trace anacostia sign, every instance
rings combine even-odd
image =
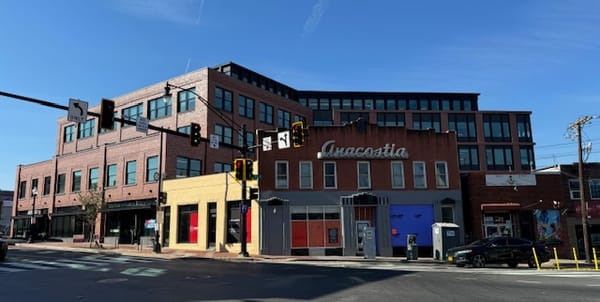
[[[409,155],[408,151],[403,147],[397,148],[395,144],[391,144],[387,143],[383,146],[379,147],[356,147],[352,146],[346,147],[339,147],[335,145],[335,140],[329,140],[322,144],[321,151],[317,153],[317,159],[339,159],[343,158],[360,159],[408,159]]]

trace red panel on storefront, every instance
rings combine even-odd
[[[324,230],[323,220],[318,220],[316,221],[310,221],[308,222],[309,236],[309,247],[324,247],[325,245]]]
[[[251,215],[251,208],[248,208],[246,214],[246,241],[247,243],[251,243],[252,226]]]
[[[292,236],[292,248],[303,248],[308,246],[307,238],[307,228],[306,221],[293,221],[291,222]]]
[[[196,212],[192,212],[194,213],[190,213],[190,222],[188,235],[189,243],[197,243],[198,237],[198,213]]]

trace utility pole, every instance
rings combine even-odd
[[[582,233],[584,245],[586,264],[591,262],[589,250],[590,250],[590,246],[588,234],[588,215],[587,206],[585,200],[585,193],[586,191],[585,186],[583,168],[584,170],[583,159],[583,153],[581,132],[582,126],[589,123],[593,117],[591,116],[583,116],[569,126],[569,130],[575,130],[578,142],[578,175],[579,181],[580,201],[581,213]]]

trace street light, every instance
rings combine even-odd
[[[30,228],[29,237],[28,243],[33,243],[35,234],[34,235],[35,229],[35,201],[38,193],[37,191],[37,187],[33,187],[32,190],[32,198],[33,196],[32,208],[30,224]]]
[[[240,151],[242,159],[246,159],[249,148],[247,144],[247,137],[246,124],[240,125],[235,122],[232,118],[226,116],[213,106],[205,99],[190,88],[185,88],[166,82],[164,90],[165,90],[165,96],[170,95],[170,89],[174,88],[189,92],[196,96],[200,102],[201,102],[210,110],[235,129],[237,133],[242,136],[242,146],[231,145],[229,146]],[[246,215],[248,207],[247,204],[247,181],[245,176],[241,181],[241,194],[240,217],[240,239],[241,251],[239,255],[243,257],[248,257],[246,237]],[[208,142],[208,139],[199,137],[200,141]]]

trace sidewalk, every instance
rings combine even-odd
[[[450,265],[449,264],[425,257],[421,257],[416,260],[407,261],[405,257],[381,257],[379,256],[374,259],[366,259],[360,256],[285,256],[263,255],[251,255],[248,257],[242,257],[236,253],[192,250],[183,250],[166,248],[162,248],[160,253],[154,253],[152,247],[147,246],[129,245],[124,244],[116,245],[104,244],[104,247],[91,247],[89,242],[80,243],[58,242],[40,242],[28,243],[24,240],[16,239],[5,239],[9,244],[24,248],[71,251],[89,253],[98,253],[110,255],[119,255],[149,257],[168,259],[192,258],[202,259],[210,259],[230,261],[246,261],[279,262],[307,261],[314,262],[322,261],[327,262],[359,262],[375,264],[392,263],[409,265],[414,264],[438,266]],[[575,270],[578,265],[580,270],[591,270],[596,271],[594,263],[587,263],[583,260],[579,259],[578,263],[572,259],[559,259],[560,270]],[[550,261],[541,264],[541,269],[556,269],[555,260],[551,259]]]

